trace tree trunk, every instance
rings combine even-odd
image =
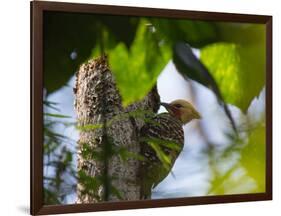
[[[140,109],[156,113],[159,107],[159,96],[156,87],[141,101],[131,105],[125,109],[121,106],[121,98],[116,86],[113,75],[108,66],[106,57],[103,56],[97,59],[89,61],[81,66],[76,75],[75,98],[75,107],[77,115],[78,127],[80,127],[80,137],[78,143],[78,168],[77,203],[87,203],[104,201],[129,200],[140,200],[140,179],[139,172],[140,160],[135,157],[124,158],[126,161],[122,160],[122,155],[137,155],[140,151],[140,144],[138,140],[138,134],[139,130],[144,124],[142,119],[128,114]]]

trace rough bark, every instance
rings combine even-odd
[[[121,104],[121,98],[116,86],[113,75],[108,66],[106,56],[90,61],[82,65],[76,75],[75,98],[75,107],[77,115],[78,126],[81,128],[88,125],[103,125],[91,130],[81,130],[78,145],[78,172],[82,170],[87,174],[87,176],[100,178],[102,176],[102,180],[107,182],[100,185],[94,195],[84,190],[85,188],[78,178],[77,195],[78,193],[77,203],[87,203],[104,201],[127,200],[136,200],[140,199],[140,180],[139,171],[140,161],[132,157],[125,162],[121,160],[120,155],[117,153],[112,154],[112,149],[118,149],[122,148],[135,154],[140,154],[140,144],[138,140],[138,133],[143,124],[143,120],[134,117],[130,115],[124,115],[125,113],[132,112],[138,109],[155,112],[159,109],[159,96],[156,87],[141,101],[134,104],[124,109]],[[91,158],[83,156],[83,146],[86,144],[96,152],[103,152],[104,159]],[[117,189],[122,197],[118,197],[114,192],[113,188]]]

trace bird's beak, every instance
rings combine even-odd
[[[165,107],[165,108],[168,112],[170,109],[170,104],[169,103],[161,102],[160,105],[163,105],[161,106]]]
[[[201,119],[202,118],[200,113],[196,110],[194,108],[193,114],[195,119]]]

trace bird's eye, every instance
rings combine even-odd
[[[182,106],[179,104],[175,104],[176,109],[177,108],[181,108]]]

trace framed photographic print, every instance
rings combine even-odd
[[[33,1],[31,7],[31,214],[48,214],[141,208],[267,200],[272,200],[272,20],[271,16],[128,7]]]

